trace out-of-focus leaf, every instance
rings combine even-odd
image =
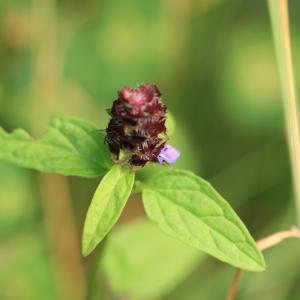
[[[27,234],[16,238],[12,238],[6,242],[2,241],[1,246],[0,265],[1,263],[0,274],[0,299],[44,299],[46,300],[57,299],[57,291],[55,285],[55,276],[48,257],[47,258],[48,252],[43,242],[42,234]]]
[[[0,201],[1,205],[0,216],[0,239],[11,235],[12,233],[24,230],[25,228],[33,223],[36,212],[35,204],[34,182],[28,171],[16,167],[11,164],[0,162]]]
[[[220,108],[227,119],[231,124],[235,125],[237,129],[249,133],[253,132],[260,135],[266,132],[275,131],[282,127],[282,115],[281,104],[279,96],[279,84],[277,76],[274,54],[270,32],[268,27],[263,23],[250,20],[236,29],[228,40],[228,45],[224,45],[224,60],[221,68],[219,85],[217,91],[220,102]],[[298,50],[298,43],[296,40],[295,46]],[[296,56],[300,51],[295,51]]]
[[[167,129],[167,133],[170,138],[173,134],[175,130],[176,126],[175,120],[173,116],[169,111],[167,114],[166,124],[165,122],[165,124]]]
[[[67,54],[64,72],[67,78],[77,81],[85,90],[96,98],[101,98],[100,104],[109,107],[111,99],[115,98],[117,89],[125,85],[134,86],[138,83],[156,81],[161,75],[160,60],[159,56],[161,44],[157,42],[157,37],[161,30],[160,17],[161,8],[160,1],[154,0],[148,3],[137,0],[129,0],[125,2],[117,0],[111,0],[93,11],[92,15],[88,22],[85,22],[75,36],[71,43]],[[85,57],[84,61],[81,57]]]
[[[102,240],[119,218],[122,211],[131,193],[134,181],[135,175],[134,173],[127,170],[118,165],[114,165],[102,180],[95,193],[88,211],[85,222],[84,227],[82,241],[82,252],[85,257],[90,254],[101,240]]]
[[[72,117],[53,117],[45,134],[38,140],[32,138],[23,129],[18,129],[11,133],[6,132],[0,128],[0,159],[14,163],[22,167],[32,168],[40,171],[60,173],[66,175],[75,175],[85,177],[94,177],[103,175],[105,171],[109,169],[110,165],[109,154],[106,146],[104,143],[104,137],[93,124],[80,118]]]
[[[114,293],[119,294],[127,295],[131,297],[130,299],[144,299],[161,297],[170,290],[184,278],[195,266],[199,259],[203,257],[202,253],[191,247],[187,246],[163,233],[155,224],[144,219],[140,219],[119,227],[113,231],[107,243],[102,262],[102,268]]]
[[[223,261],[240,268],[253,271],[262,271],[265,267],[263,256],[256,246],[255,242],[242,222],[230,206],[213,188],[209,183],[189,171],[175,170],[177,171],[170,170],[159,173],[151,178],[143,190],[143,200],[146,211],[149,218],[158,224],[163,231]]]

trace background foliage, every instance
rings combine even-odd
[[[255,239],[291,225],[291,220],[295,220],[291,197],[290,174],[274,51],[266,2],[258,0],[250,1],[233,0],[228,3],[222,0],[155,0],[151,1],[129,0],[86,0],[1,0],[0,5],[0,124],[7,132],[21,126],[37,137],[45,130],[52,114],[77,115],[91,120],[100,128],[105,128],[109,117],[105,111],[116,97],[116,91],[124,85],[134,86],[142,82],[156,82],[161,88],[164,100],[175,117],[177,125],[171,143],[182,151],[182,156],[175,166],[192,170],[210,181],[235,209],[250,229]],[[99,180],[41,174],[25,170],[0,162],[0,299],[84,299],[97,254],[85,259],[81,258],[79,238],[89,201]],[[134,195],[129,201],[120,221],[102,248],[103,259],[94,284],[101,299],[224,299],[234,272],[232,268],[167,237],[143,219],[144,215],[140,198]],[[297,262],[300,244],[291,240],[265,253],[268,267],[266,273],[245,273],[239,293],[241,299],[298,299],[300,291],[300,271]],[[300,74],[298,1],[292,0],[290,4],[292,37],[296,76],[299,82]],[[146,169],[138,176],[145,177],[156,170],[155,166]]]

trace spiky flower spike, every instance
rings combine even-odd
[[[159,156],[161,152],[165,147],[165,144],[168,139],[165,124],[167,107],[161,102],[161,94],[157,86],[153,84],[141,84],[135,89],[124,87],[118,94],[118,99],[114,101],[112,108],[109,112],[112,117],[106,130],[107,134],[105,141],[108,144],[110,151],[113,155],[116,162],[127,162],[133,167],[142,167],[149,162],[162,162],[162,158]]]

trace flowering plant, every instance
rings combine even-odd
[[[154,84],[142,84],[134,89],[124,87],[118,94],[118,99],[113,102],[112,108],[108,110],[111,117],[106,131],[99,131],[91,122],[73,117],[53,117],[46,132],[40,139],[36,140],[23,130],[19,129],[11,133],[0,130],[0,159],[9,161],[23,167],[32,168],[40,171],[87,177],[103,177],[94,195],[87,213],[82,238],[82,252],[84,256],[89,255],[107,234],[117,221],[134,187],[136,171],[151,163],[167,165],[174,163],[180,156],[180,151],[165,143],[169,140],[165,123],[167,118],[167,107],[162,103],[160,90]],[[139,184],[136,189],[142,194],[143,202],[147,216],[153,221],[167,234],[234,266],[251,271],[262,271],[265,267],[263,256],[244,224],[230,206],[210,184],[190,171],[173,169],[166,167],[146,181]]]

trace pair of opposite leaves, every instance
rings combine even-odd
[[[118,165],[114,165],[110,162],[108,150],[103,142],[104,137],[93,124],[80,118],[70,117],[53,117],[45,134],[38,140],[33,139],[24,131],[20,129],[9,134],[0,129],[0,159],[12,162],[24,167],[36,169],[45,172],[55,172],[66,175],[73,175],[85,177],[92,177],[105,175],[96,191],[89,209],[85,223],[82,243],[84,255],[88,255],[104,237],[117,221],[132,191],[135,174]],[[209,183],[189,171],[173,170],[168,169],[156,174],[142,186],[142,196],[145,209],[149,218],[158,224],[161,229],[168,234],[221,260],[239,268],[255,271],[263,271],[265,264],[261,253],[257,248],[255,242],[242,222],[230,206],[213,188]]]

